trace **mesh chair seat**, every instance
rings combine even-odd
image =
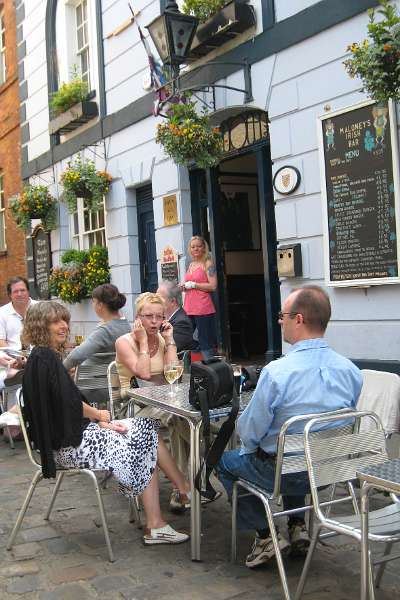
[[[370,513],[369,522],[369,532],[371,540],[379,541],[379,537],[391,535],[397,537],[400,532],[400,503],[396,503],[377,509]],[[361,519],[360,515],[349,515],[347,516],[338,516],[333,519],[332,518],[326,519],[332,524],[337,524],[347,528],[361,538]]]

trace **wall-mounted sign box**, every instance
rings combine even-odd
[[[172,246],[168,245],[162,250],[160,264],[161,262],[161,279],[165,280],[178,282],[179,277],[178,260],[178,254]]]
[[[400,267],[399,160],[396,134],[397,130],[393,104],[383,105],[368,101],[319,117],[318,128],[324,208],[324,248],[326,284],[332,286],[349,286],[400,283]]]
[[[177,204],[177,199],[176,194],[171,194],[173,195],[164,196],[163,199],[164,226],[174,225],[178,223]]]

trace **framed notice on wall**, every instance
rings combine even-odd
[[[399,164],[395,112],[392,104],[379,104],[369,101],[321,116],[318,123],[319,144],[321,164],[324,229],[325,276],[327,285],[337,286],[375,285],[400,282],[400,271]]]

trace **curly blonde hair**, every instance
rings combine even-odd
[[[149,303],[152,304],[160,304],[164,309],[165,303],[163,298],[159,294],[150,292],[141,293],[137,298],[135,302],[136,308],[136,316],[139,316],[145,304]]]
[[[63,320],[69,325],[70,319],[70,314],[67,308],[58,302],[52,301],[42,301],[31,305],[27,312],[24,323],[24,327],[21,336],[21,341],[23,345],[44,346],[50,347],[50,341],[49,324]]]
[[[211,259],[211,257],[208,243],[207,242],[203,237],[196,235],[190,238],[188,245],[188,253],[191,258],[193,258],[191,251],[191,243],[194,241],[198,241],[203,245],[204,249],[204,251],[203,256],[201,260],[205,263],[207,260]]]

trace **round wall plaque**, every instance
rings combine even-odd
[[[290,166],[284,166],[279,168],[275,174],[273,180],[273,184],[274,188],[277,192],[281,194],[286,195],[293,193],[299,186],[301,181],[301,176],[300,172],[296,167]]]

